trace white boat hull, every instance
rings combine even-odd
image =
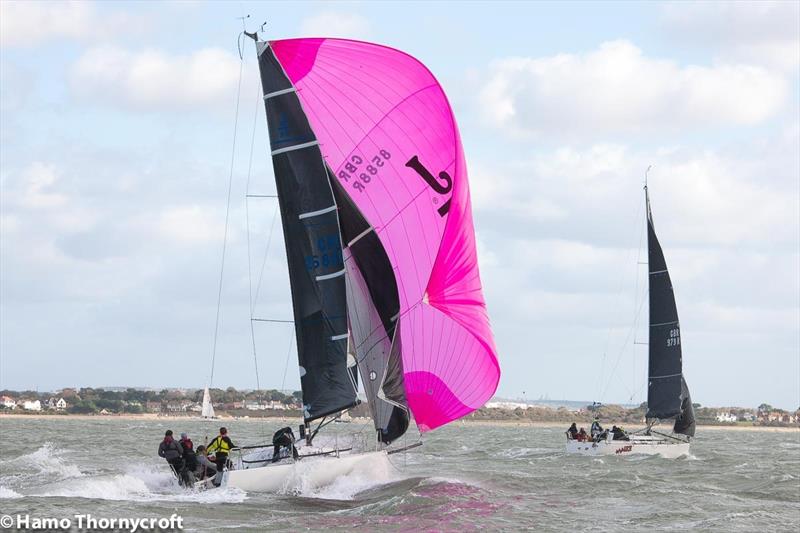
[[[341,477],[356,472],[370,473],[377,468],[385,468],[388,463],[386,452],[381,451],[354,454],[344,453],[338,455],[325,455],[317,457],[308,457],[293,462],[286,460],[276,464],[226,471],[223,477],[222,486],[232,487],[249,492],[286,493],[320,488],[331,484]],[[202,488],[211,488],[208,482],[203,482]]]
[[[676,458],[690,454],[690,443],[667,438],[641,435],[642,436],[631,436],[631,440],[602,440],[598,442],[582,442],[575,440],[568,440],[566,444],[566,453],[592,456],[601,456],[614,455],[618,456],[636,454],[659,455],[665,458]]]

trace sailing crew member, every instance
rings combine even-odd
[[[576,439],[576,438],[578,434],[578,430],[576,426],[576,423],[573,422],[567,431],[567,433],[568,439],[572,440]]]
[[[612,431],[611,429],[612,435],[612,440],[630,440],[625,431],[621,427],[613,426]]]
[[[283,449],[290,450],[293,458],[297,459],[299,455],[294,445],[295,441],[295,438],[291,427],[286,427],[277,431],[273,436],[272,443],[273,441],[273,452],[272,461],[273,463],[278,462],[281,458],[281,453]]]
[[[196,451],[197,467],[195,472],[198,479],[204,479],[210,477],[216,476],[217,470],[215,464],[210,461],[207,456],[206,447],[203,445],[199,445]]]
[[[223,471],[227,463],[229,453],[235,446],[227,434],[227,430],[225,427],[221,427],[219,431],[219,435],[208,445],[207,450],[208,453],[214,453],[217,472],[214,482],[213,482],[215,486],[220,486],[222,479]]]
[[[576,438],[579,442],[584,442],[588,440],[589,439],[589,435],[588,435],[583,427],[581,427],[580,430],[577,435]]]
[[[189,471],[194,472],[197,468],[197,460],[194,449],[193,443],[186,432],[180,434],[181,436],[180,443],[183,448],[184,453],[183,456],[186,464],[185,465]]]
[[[591,436],[593,440],[599,440],[604,430],[599,422],[599,417],[596,415],[590,429]]]
[[[182,473],[184,468],[183,449],[180,443],[174,440],[172,430],[166,430],[165,436],[158,449],[158,455],[166,460],[170,466],[173,472],[180,482],[183,482]]]

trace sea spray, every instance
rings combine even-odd
[[[34,452],[12,459],[4,460],[3,463],[7,465],[13,463],[23,467],[23,471],[19,473],[21,477],[26,477],[32,475],[44,475],[47,479],[54,480],[80,477],[84,475],[77,465],[69,464],[62,456],[63,450],[58,449],[52,442],[47,442]]]
[[[13,490],[3,486],[0,486],[0,499],[16,499],[23,498],[23,495]]]

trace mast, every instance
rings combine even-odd
[[[305,423],[334,414],[357,405],[355,373],[347,364],[348,324],[342,244],[336,203],[316,136],[310,125],[292,84],[267,42],[259,41],[257,33],[244,33],[255,41],[269,133],[271,151],[288,264],[303,401],[303,413]]]
[[[662,249],[655,232],[647,183],[645,182],[648,241],[649,330],[648,401],[647,419],[649,427],[658,420],[676,419],[674,431],[692,436],[694,432],[694,418],[690,395],[682,371],[682,355],[680,325],[672,284]]]

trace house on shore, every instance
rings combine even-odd
[[[16,408],[17,404],[17,402],[12,398],[8,396],[0,396],[0,403],[4,408],[12,410]]]
[[[42,406],[40,400],[25,400],[22,405],[22,409],[30,411],[42,411]]]
[[[63,411],[67,409],[68,405],[66,401],[65,401],[63,397],[59,398],[51,397],[46,404],[47,408],[52,410]]]
[[[759,412],[759,422],[763,424],[768,423],[782,423],[791,424],[799,422],[797,412],[793,413],[777,409],[770,411],[765,411]]]

